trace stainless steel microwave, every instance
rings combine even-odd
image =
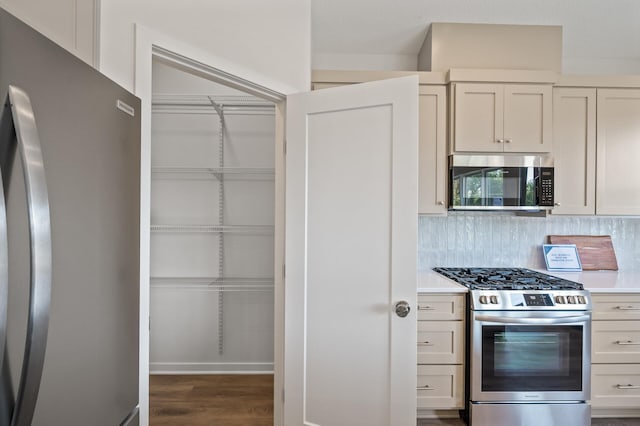
[[[550,156],[538,155],[456,155],[449,156],[449,208],[453,210],[542,210],[554,208],[554,175],[553,160]]]

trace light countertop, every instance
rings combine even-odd
[[[552,272],[541,270],[540,272],[545,273],[583,284],[585,289],[593,293],[640,293],[640,272],[636,271],[632,272],[610,271],[594,271],[572,272]]]
[[[583,284],[585,289],[593,293],[640,293],[640,271],[629,272],[611,271],[556,272],[551,272],[544,270],[537,270],[540,272],[552,275]],[[418,272],[417,287],[417,293],[467,293],[467,288],[431,270]]]
[[[432,270],[418,271],[417,289],[418,293],[465,293],[469,290],[462,285],[460,285],[438,273]]]

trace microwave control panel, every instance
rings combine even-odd
[[[540,181],[539,190],[539,206],[554,206],[554,190],[553,186],[554,178],[554,169],[551,167],[541,167],[540,170],[540,175],[539,177]]]

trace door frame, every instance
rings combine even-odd
[[[293,93],[299,90],[279,84],[238,65],[135,23],[135,69],[134,92],[141,100],[141,173],[140,226],[140,316],[139,367],[139,392],[140,426],[149,425],[149,342],[150,300],[150,242],[151,154],[152,63],[154,59],[159,60],[183,71],[240,90],[275,103],[275,220],[274,243],[274,425],[283,425],[284,393],[284,229],[285,221],[284,199],[285,189],[285,127],[286,93]]]

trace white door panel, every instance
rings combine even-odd
[[[414,425],[416,420],[416,355],[415,351],[416,323],[417,147],[418,77],[402,78],[290,96],[287,101],[286,276],[285,331],[285,425]],[[405,319],[395,315],[395,303],[401,300],[407,300],[413,309]]]

